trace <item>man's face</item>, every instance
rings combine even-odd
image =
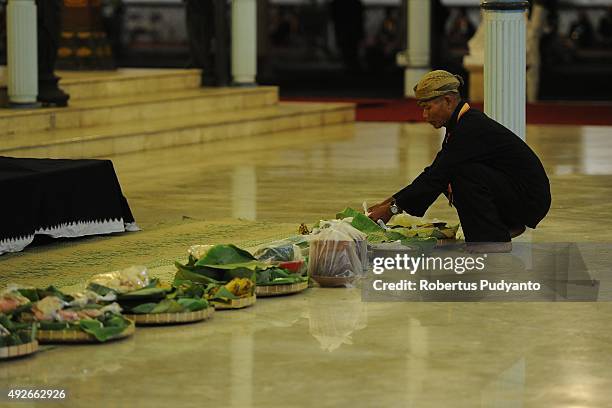
[[[435,128],[438,129],[442,127],[449,120],[453,113],[452,98],[446,95],[424,102],[420,102],[419,104],[423,109],[423,118]]]

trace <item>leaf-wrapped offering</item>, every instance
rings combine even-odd
[[[36,329],[36,325],[32,323],[21,323],[12,321],[7,315],[0,313],[0,348],[25,344],[35,341]]]
[[[348,222],[357,229],[367,234],[367,240],[369,244],[378,244],[398,241],[408,249],[412,249],[420,251],[429,251],[437,244],[437,238],[431,234],[428,236],[416,234],[404,234],[400,231],[386,230],[362,213],[352,208],[347,208],[336,215],[336,218],[343,219]],[[397,214],[394,219],[400,216]]]
[[[460,224],[451,225],[446,222],[436,220],[429,222],[424,222],[406,214],[398,214],[391,219],[388,224],[392,229],[392,231],[402,234],[402,236],[410,238],[414,237],[425,238],[433,237],[439,240],[455,240],[459,225]]]
[[[206,285],[224,285],[237,278],[250,280],[259,285],[266,285],[283,284],[303,282],[306,278],[289,272],[276,266],[272,263],[260,260],[250,253],[233,245],[213,245],[199,258],[195,257],[193,247],[189,250],[189,258],[187,264],[175,263],[177,270],[174,280],[189,280]],[[233,293],[239,297],[245,297],[244,293]],[[263,250],[261,253],[271,253]],[[296,258],[296,252],[291,255]],[[230,288],[236,288],[232,284]]]
[[[45,289],[23,288],[18,290],[22,295],[28,298],[31,302],[28,306],[15,310],[12,315],[12,320],[21,323],[36,323],[38,328],[36,335],[39,342],[103,342],[131,335],[134,330],[133,323],[121,315],[121,309],[117,303],[101,304],[101,300],[110,301],[111,297],[104,297],[89,291],[74,295],[68,295],[51,286]]]
[[[209,246],[197,245],[193,246],[188,250],[189,258],[187,264],[175,263],[177,270],[175,277],[175,283],[187,280],[197,283],[205,287],[205,297],[212,302],[217,309],[231,309],[245,307],[255,303],[256,286],[287,285],[306,282],[306,288],[308,278],[278,267],[272,263],[271,258],[279,256],[283,259],[294,259],[301,256],[299,247],[292,244],[287,245],[282,249],[277,251],[275,247],[269,247],[257,252],[261,259],[244,250],[230,244]]]
[[[108,274],[95,275],[89,280],[88,289],[102,295],[114,294],[125,315],[139,324],[163,324],[182,323],[202,320],[210,317],[212,310],[207,310],[209,306],[208,302],[204,297],[204,289],[192,282],[186,281],[178,285],[163,287],[158,279],[150,277],[145,266],[133,266],[126,269]],[[132,284],[124,284],[129,281]]]
[[[32,354],[38,350],[38,344],[36,340],[36,325],[32,323],[19,323],[11,321],[8,315],[0,313],[0,359],[5,359]]]
[[[7,314],[12,314],[16,310],[26,307],[31,303],[30,299],[22,295],[19,291],[19,287],[15,285],[10,285],[0,293],[0,313]]]

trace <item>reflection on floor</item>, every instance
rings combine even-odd
[[[611,307],[608,303],[486,303],[362,302],[359,289],[311,289],[299,296],[261,300],[252,308],[218,313],[210,322],[171,328],[141,328],[132,339],[99,346],[79,346],[48,349],[31,358],[2,363],[0,376],[4,385],[68,389],[68,406],[120,405],[133,407],[190,406],[405,406],[432,407],[611,406],[612,366],[608,361],[612,352]],[[143,232],[114,237],[88,239],[30,249],[0,258],[1,284],[8,280],[43,285],[71,275],[64,285],[116,266],[143,263],[165,277],[172,273],[172,259],[183,259],[186,242],[214,243],[217,237],[240,244],[291,234],[299,224],[331,216],[344,207],[381,200],[408,183],[430,162],[439,147],[443,135],[422,124],[368,123],[273,135],[112,157],[117,173]],[[528,142],[541,157],[552,182],[553,204],[549,215],[538,228],[520,238],[541,243],[561,241],[612,242],[606,219],[611,215],[612,177],[610,127],[528,127]],[[453,221],[458,217],[442,198],[430,210],[427,216]]]

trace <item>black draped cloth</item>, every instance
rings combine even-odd
[[[35,234],[47,235],[55,238],[66,237],[75,237],[138,230],[126,199],[123,195],[111,160],[101,160],[35,159],[23,158],[0,157],[0,191],[2,196],[0,207],[0,254],[20,251],[33,241]]]

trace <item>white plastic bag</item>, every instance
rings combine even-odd
[[[340,220],[322,220],[319,224],[319,228],[312,232],[315,236],[321,232],[330,229],[342,232],[349,236],[355,243],[357,254],[360,260],[362,266],[361,275],[366,275],[368,268],[367,241],[367,234],[360,231],[351,225],[352,217],[351,217]]]
[[[109,288],[118,293],[125,293],[146,287],[150,284],[150,280],[147,268],[144,266],[137,265],[121,270],[95,275],[89,279],[88,284],[93,283]]]
[[[332,228],[324,228],[312,237],[310,244],[310,250],[308,270],[310,276],[322,286],[347,286],[352,284],[361,274],[363,269],[361,261],[357,251],[357,244],[348,234],[338,229]]]

